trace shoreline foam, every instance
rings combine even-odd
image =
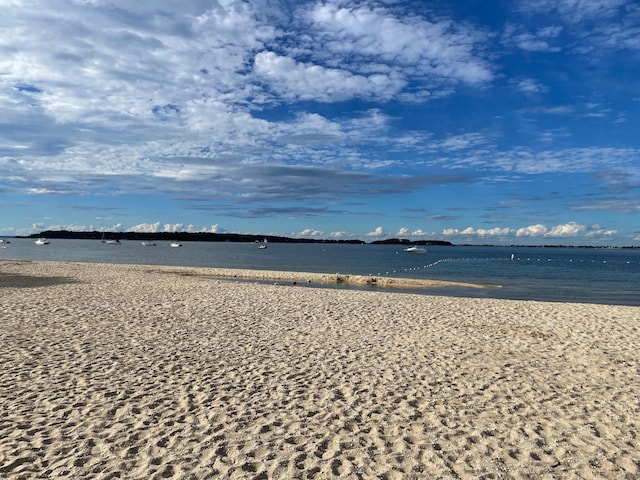
[[[0,476],[11,479],[66,476],[70,478],[284,478],[406,478],[632,478],[640,474],[640,420],[639,390],[640,309],[636,307],[407,295],[399,292],[293,288],[289,286],[215,281],[192,269],[55,262],[2,261],[0,272],[14,284],[0,288],[0,399]]]

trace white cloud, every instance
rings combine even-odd
[[[608,47],[618,49],[640,50],[640,26],[632,21],[623,24],[611,25],[607,25],[596,30],[594,34],[594,43],[599,43]]]
[[[80,3],[70,0],[37,3],[38,8],[0,4],[0,16],[5,34],[0,42],[0,68],[3,72],[1,98],[4,120],[18,131],[37,131],[39,135],[16,135],[0,129],[0,145],[11,145],[12,159],[0,162],[0,176],[16,178],[15,189],[29,188],[32,194],[117,194],[156,190],[190,197],[199,181],[203,191],[233,190],[252,173],[238,171],[260,163],[334,164],[382,170],[395,165],[395,160],[359,153],[359,145],[388,147],[390,123],[397,121],[377,108],[333,121],[315,113],[299,112],[290,120],[265,120],[258,112],[263,106],[302,100],[333,102],[355,98],[384,101],[403,95],[419,96],[418,87],[452,92],[455,84],[478,85],[492,80],[491,68],[481,49],[489,35],[448,19],[431,20],[393,8],[363,4],[347,9],[342,2],[306,3],[290,22],[278,24],[273,21],[284,13],[275,2],[265,11],[263,3],[228,0],[223,2],[149,3],[124,2],[108,9],[101,1]],[[410,136],[414,143],[424,132],[392,140],[402,149],[420,148],[406,142]],[[457,148],[454,141],[442,148]]]
[[[610,54],[606,49],[621,49],[640,50],[640,27],[638,23],[638,8],[632,0],[521,0],[520,11],[532,15],[546,15],[554,25],[545,28],[534,34],[513,35],[514,40],[522,49],[544,51],[549,44],[538,34],[545,32],[551,36],[562,28],[560,24],[568,26],[563,32],[573,35],[574,41],[570,45],[574,52],[585,55],[596,56],[603,53]]]
[[[409,66],[412,75],[425,76],[472,84],[480,84],[491,80],[493,76],[489,65],[477,52],[478,45],[487,40],[487,36],[466,26],[456,24],[448,20],[430,21],[426,18],[410,15],[396,16],[393,9],[387,9],[380,6],[372,7],[364,3],[356,7],[348,7],[336,0],[316,4],[308,16],[312,30],[324,49],[346,61],[354,56],[356,61]]]
[[[464,167],[485,170],[503,171],[531,175],[550,173],[587,173],[601,171],[605,169],[624,169],[632,174],[640,175],[640,149],[604,147],[570,148],[537,151],[531,148],[516,147],[509,150],[498,151],[490,149],[469,152],[462,150],[458,156],[451,155],[442,159],[435,159],[431,162],[440,164],[445,168],[459,168]]]
[[[184,231],[184,224],[180,223],[176,223],[178,224],[164,224],[162,227],[162,232],[171,233],[179,232]]]
[[[585,237],[591,238],[598,237],[612,237],[618,234],[618,230],[608,229],[604,229],[597,225],[592,227],[589,231],[585,233]]]
[[[556,39],[562,31],[562,27],[548,27],[529,32],[524,25],[509,24],[505,26],[502,38],[503,43],[510,45],[512,44],[523,50],[531,52],[547,52],[551,53],[560,51],[560,42]]]
[[[223,233],[227,230],[223,228],[218,225],[219,224],[214,224],[209,227],[204,227],[202,231],[206,233]]]
[[[640,198],[637,197],[633,198],[611,198],[573,207],[574,210],[595,211],[605,211],[616,212],[631,213],[640,212]]]
[[[186,226],[182,223],[161,225],[159,221],[153,224],[142,224],[131,227],[128,231],[152,233],[160,232],[171,233],[181,232],[196,233],[223,233],[227,231],[217,224],[206,226],[199,226],[191,224]]]
[[[399,76],[395,74],[388,75],[376,74],[366,76],[353,74],[345,70],[324,67],[316,64],[298,62],[291,58],[278,55],[273,52],[260,52],[255,56],[254,67],[256,74],[270,81],[270,88],[283,97],[292,100],[315,100],[324,102],[341,101],[359,97],[369,98],[388,99],[394,96],[405,86],[406,82]]]
[[[174,105],[181,108],[191,99],[206,91],[210,99],[212,92],[228,92],[231,87],[242,96],[243,78],[236,73],[246,67],[251,52],[272,37],[272,28],[259,25],[248,3],[233,0],[199,9],[193,3],[182,5],[174,12],[176,5],[143,4],[129,3],[118,8],[104,8],[100,5],[80,5],[73,1],[39,2],[37,10],[16,9],[9,17],[7,32],[21,48],[0,58],[0,69],[8,74],[7,79],[39,88],[40,93],[32,95],[47,114],[61,122],[88,121],[94,124],[127,124],[131,118],[146,122],[153,121],[153,106]],[[215,74],[215,83],[208,79]],[[21,28],[25,23],[33,28]]]
[[[581,225],[574,222],[570,222],[570,223],[562,225],[555,226],[545,233],[545,237],[574,237],[585,231],[586,227],[585,225]]]
[[[479,228],[477,229],[473,227],[468,227],[462,230],[456,229],[443,229],[443,235],[448,236],[468,236],[491,237],[500,237],[508,235],[511,233],[511,229],[507,228],[500,228],[498,227],[490,229],[485,229]]]
[[[488,143],[488,138],[484,135],[480,133],[468,133],[464,134],[451,136],[438,141],[429,142],[428,148],[433,149],[438,149],[451,152],[473,148],[477,148]]]
[[[555,226],[549,229],[545,225],[541,224],[532,225],[530,226],[521,228],[516,231],[516,236],[519,237],[529,236],[534,237],[547,237],[551,238],[572,237],[577,237],[587,229],[586,225],[582,225],[575,222],[568,222],[570,223]]]
[[[560,47],[554,47],[550,45],[548,41],[539,38],[532,34],[528,33],[522,33],[513,37],[513,41],[515,42],[517,46],[524,50],[530,51],[551,52],[556,52],[560,51]]]
[[[530,236],[534,237],[541,236],[545,235],[548,231],[547,227],[541,224],[532,225],[527,227],[519,228],[516,232],[516,237]]]
[[[482,236],[505,236],[511,233],[511,230],[508,228],[503,228],[495,227],[497,228],[487,229],[478,229],[476,232],[477,235]]]
[[[524,93],[532,94],[533,93],[542,93],[548,91],[547,87],[533,79],[529,78],[525,78],[515,82],[516,89]]]
[[[385,231],[383,227],[379,226],[372,231],[366,234],[367,236],[372,237],[380,237],[389,235]]]
[[[626,4],[628,0],[521,0],[520,8],[524,11],[535,13],[557,13],[565,21],[569,23],[576,23],[592,19],[605,19],[613,17],[619,14],[622,7]]]
[[[254,113],[265,105],[303,99],[325,101],[360,98],[385,101],[405,91],[409,81],[427,86],[490,81],[490,68],[476,48],[487,36],[446,20],[431,22],[422,17],[401,15],[394,9],[360,7],[343,12],[347,17],[343,34],[318,18],[291,22],[278,29],[271,22],[281,11],[267,21],[261,4],[232,0],[177,5],[173,2],[158,4],[124,3],[117,9],[103,8],[101,2],[79,4],[69,0],[62,0],[57,4],[43,2],[36,15],[32,9],[14,7],[2,15],[7,55],[0,57],[3,80],[10,88],[3,95],[2,105],[12,105],[2,113],[18,132],[25,123],[40,135],[26,135],[22,143],[11,137],[9,144],[20,147],[19,162],[6,166],[33,194],[114,194],[112,184],[117,182],[117,194],[153,190],[190,195],[197,181],[215,180],[217,186],[228,185],[221,159],[233,158],[236,168],[257,163],[339,163],[370,169],[387,169],[396,161],[358,153],[358,145],[383,145],[388,139],[389,117],[377,109],[332,121],[314,113],[301,112],[292,120],[267,120]],[[340,44],[343,35],[356,37],[364,43],[327,56],[323,46],[333,34]],[[357,27],[368,11],[372,12],[370,21],[385,28],[385,34]],[[287,47],[290,38],[296,45],[308,37],[312,40],[302,49]],[[414,41],[428,42],[430,52],[423,51]],[[378,53],[367,44],[368,39],[384,48]],[[320,151],[328,145],[340,145],[340,151]],[[340,9],[329,2],[324,4],[335,15]],[[406,137],[393,141],[407,150]],[[467,74],[476,67],[481,74],[470,79]],[[421,70],[416,70],[415,55],[419,55]],[[25,35],[23,24],[35,26]],[[276,138],[286,145],[275,148]],[[45,144],[48,137],[55,148]],[[416,94],[415,84],[409,93]]]
[[[156,233],[160,231],[160,221],[152,224],[148,223],[144,223],[133,226],[127,229],[128,232],[145,233]]]
[[[616,230],[603,228],[598,225],[589,226],[575,222],[568,222],[568,223],[557,225],[550,228],[541,223],[515,229],[510,227],[486,229],[471,227],[460,229],[451,228],[443,230],[442,234],[446,237],[476,237],[484,239],[489,238],[499,239],[501,242],[508,241],[512,241],[516,238],[530,237],[533,238],[577,238],[581,237],[590,238],[611,238],[619,233]]]
[[[307,237],[318,237],[323,235],[323,231],[315,229],[307,228],[298,233],[298,236]]]

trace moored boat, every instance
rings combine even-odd
[[[424,247],[418,246],[411,246],[413,247],[409,247],[404,250],[407,253],[418,254],[422,254],[427,253],[427,251]]]

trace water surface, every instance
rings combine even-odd
[[[479,289],[455,287],[421,290],[412,292],[455,296],[634,305],[640,305],[640,249],[550,248],[451,246],[430,246],[426,254],[407,254],[398,245],[290,244],[270,243],[268,249],[261,250],[253,243],[217,242],[183,242],[181,248],[171,248],[168,242],[160,242],[154,247],[143,247],[139,241],[122,241],[120,245],[109,245],[96,240],[77,240],[55,239],[48,246],[37,246],[32,239],[12,239],[10,244],[0,249],[0,259],[22,259],[227,268],[335,273],[434,279],[484,284],[487,288]]]

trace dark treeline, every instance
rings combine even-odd
[[[361,240],[291,238],[281,236],[233,233],[177,232],[146,233],[140,232],[79,232],[63,230],[57,231],[45,231],[27,236],[18,236],[14,238],[84,239],[108,239],[148,241],[196,241],[219,242],[259,242],[265,239],[269,242],[276,243],[314,243],[337,244],[368,244]],[[413,241],[406,239],[391,238],[369,242],[373,245],[400,245],[407,246],[415,245],[425,246],[430,245],[455,246],[451,242],[439,240],[419,240]],[[498,246],[516,248],[580,248],[603,249],[638,249],[640,246],[623,246],[563,245],[522,245],[512,244]],[[457,246],[480,246],[493,247],[497,245],[490,244],[479,245],[467,244],[460,244]]]
[[[98,240],[103,239],[116,240],[159,241],[196,241],[219,242],[259,242],[265,239],[269,242],[276,243],[320,243],[343,244],[363,244],[368,243],[361,240],[320,239],[292,238],[280,236],[251,234],[229,233],[183,232],[165,232],[157,233],[135,232],[101,232],[97,231],[87,232],[80,232],[61,230],[59,231],[44,231],[36,234],[32,234],[25,238],[76,239],[91,239]],[[371,242],[371,244],[398,245],[452,245],[449,241],[423,240],[413,241],[395,238]]]
[[[196,241],[219,242],[254,242],[266,240],[275,243],[317,243],[362,244],[366,242],[358,240],[325,240],[281,237],[283,236],[228,233],[184,232],[161,232],[157,233],[135,232],[101,232],[97,231],[87,232],[61,231],[45,231],[23,238],[38,238],[42,237],[53,239],[93,239],[153,241]]]

